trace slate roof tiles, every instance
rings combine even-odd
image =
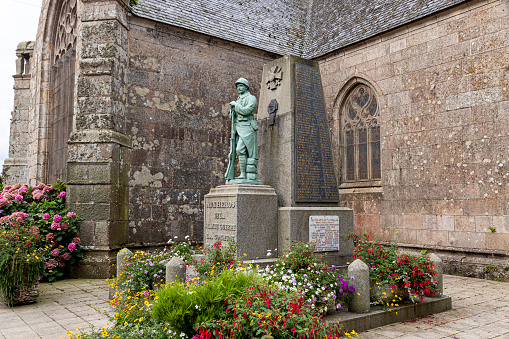
[[[464,0],[138,0],[137,4],[132,6],[132,11],[135,15],[156,21],[183,28],[281,55],[291,54],[310,59],[321,56],[343,47],[382,33],[402,25],[466,1]]]

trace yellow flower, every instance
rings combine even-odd
[[[126,320],[124,323],[124,326],[128,326],[128,322]]]

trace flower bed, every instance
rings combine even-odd
[[[83,256],[83,251],[78,233],[78,224],[79,218],[76,214],[65,209],[66,187],[65,183],[59,181],[53,185],[40,184],[36,186],[31,186],[24,184],[8,185],[1,187],[2,191],[0,195],[0,229],[9,229],[13,219],[18,218],[21,212],[25,224],[38,229],[39,236],[37,246],[41,258],[44,258],[45,268],[41,274],[41,278],[47,281],[52,281],[63,277],[71,265]]]
[[[151,254],[135,254],[127,263],[125,272],[130,272],[127,285],[122,285],[123,289],[112,302],[116,313],[113,318],[114,326],[109,329],[104,328],[99,331],[77,334],[75,338],[138,338],[142,337],[159,338],[189,338],[194,339],[225,338],[336,338],[344,335],[348,337],[357,333],[346,333],[339,323],[325,323],[321,317],[331,308],[346,309],[355,291],[350,281],[341,275],[336,267],[329,266],[315,253],[313,244],[294,243],[290,252],[277,259],[274,265],[263,269],[237,262],[235,244],[224,245],[217,243],[211,248],[204,251],[205,258],[196,263],[189,259],[189,242],[180,244],[179,254],[185,254],[187,261],[197,267],[198,276],[183,283],[175,283],[163,286],[156,291],[150,290],[148,282],[140,283],[140,274],[159,277],[165,270],[156,266],[156,261],[163,266],[175,253],[175,249]],[[399,286],[416,296],[433,295],[436,291],[433,268],[429,258],[397,253],[397,247],[389,243],[373,242],[363,237],[353,236],[356,245],[355,256],[368,262],[372,283],[383,285],[380,281],[386,281],[390,291]],[[402,298],[394,293],[391,300],[384,306],[397,307]],[[147,267],[156,267],[151,271],[144,272]],[[379,304],[375,299],[373,304]]]
[[[222,338],[336,338],[345,333],[340,324],[334,323],[324,323],[321,319],[327,308],[341,303],[345,307],[354,289],[343,276],[339,275],[336,268],[327,266],[313,251],[313,245],[294,244],[294,251],[279,260],[272,269],[260,269],[235,261],[236,244],[223,245],[217,242],[212,248],[204,251],[205,258],[194,264],[200,275],[184,283],[165,285],[155,291],[147,289],[148,283],[138,284],[132,281],[122,284],[123,291],[118,292],[112,303],[116,313],[113,319],[115,327],[86,334],[75,334],[76,338],[138,338],[142,337],[159,338],[190,338],[195,339]],[[139,274],[154,257],[168,261],[174,253],[174,249],[151,254],[135,253],[127,262],[124,272],[129,272],[129,280],[139,280]],[[188,243],[179,249],[180,253],[187,253]],[[319,293],[310,293],[316,287],[320,289]],[[286,279],[288,275],[295,279]],[[309,263],[312,269],[308,270]]]

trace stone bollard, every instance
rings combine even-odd
[[[433,264],[434,269],[433,269],[435,273],[437,273],[436,279],[438,284],[437,288],[438,288],[440,294],[439,295],[441,298],[443,295],[443,264],[442,260],[435,254],[433,253],[429,255],[429,257]]]
[[[120,275],[123,271],[124,266],[129,258],[133,255],[132,250],[131,252],[128,248],[124,248],[118,252],[117,255],[116,277],[116,286],[117,286],[123,281],[119,279]],[[116,291],[115,287],[109,287],[109,296],[110,300],[114,298]]]
[[[184,282],[186,278],[186,268],[184,264],[184,261],[179,257],[173,257],[166,265],[166,284],[168,284],[172,282]]]
[[[370,312],[370,290],[369,269],[367,265],[359,259],[354,260],[348,267],[348,278],[354,278],[351,282],[355,288],[354,296],[350,303],[349,308],[351,312],[361,313]]]

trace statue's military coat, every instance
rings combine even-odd
[[[238,138],[242,139],[243,143],[246,145],[248,158],[258,159],[258,149],[257,134],[258,126],[256,121],[254,118],[254,113],[257,103],[256,97],[248,92],[244,92],[246,93],[239,95],[235,105],[235,110],[236,114],[235,123],[237,137],[236,144],[240,144]]]

